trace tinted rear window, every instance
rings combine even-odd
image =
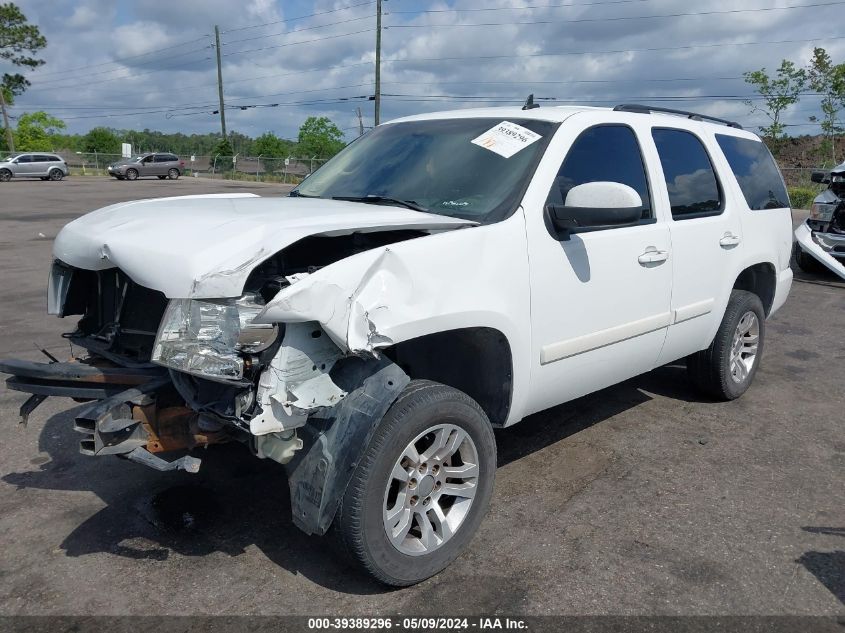
[[[721,213],[722,200],[720,187],[708,154],[703,144],[697,136],[684,130],[660,128],[654,128],[652,133],[660,158],[669,195],[672,214],[675,220],[692,218]]]
[[[757,210],[790,207],[787,191],[782,178],[771,154],[766,146],[760,141],[717,134],[716,139],[730,165],[750,209]]]

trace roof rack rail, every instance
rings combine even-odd
[[[635,104],[622,104],[613,108],[614,111],[631,112],[647,114],[654,112],[672,114],[683,116],[693,120],[707,120],[723,124],[733,128],[742,129],[742,127],[739,123],[707,115],[681,110],[660,107]]]

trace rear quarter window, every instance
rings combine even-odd
[[[768,148],[761,141],[726,135],[717,134],[716,139],[730,166],[748,205],[751,210],[785,208],[790,206],[788,195],[781,175]]]

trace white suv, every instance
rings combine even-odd
[[[497,465],[493,429],[684,357],[694,384],[715,399],[734,399],[747,390],[758,369],[765,339],[765,321],[785,302],[790,288],[791,216],[785,187],[771,156],[759,138],[731,123],[692,114],[637,106],[608,109],[578,107],[481,109],[421,115],[383,124],[353,143],[283,199],[241,195],[190,196],[116,204],[68,223],[55,240],[48,309],[59,316],[83,315],[69,339],[90,353],[88,361],[68,363],[2,362],[10,387],[33,394],[21,409],[25,418],[48,394],[97,400],[75,417],[83,454],[116,455],[162,470],[198,470],[199,458],[188,455],[166,462],[158,453],[239,440],[257,456],[286,464],[294,522],[307,533],[333,533],[353,559],[383,583],[414,584],[442,570],[467,546],[489,505]]]

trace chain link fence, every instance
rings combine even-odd
[[[254,157],[244,156],[178,155],[180,160],[184,162],[183,175],[189,177],[297,184],[324,164],[327,159],[292,157],[283,158],[258,156]],[[78,152],[61,151],[53,153],[59,154],[67,163],[74,175],[108,175],[107,165],[124,159],[119,154],[84,153]],[[826,186],[811,182],[811,173],[822,168],[781,167],[781,171],[791,194],[797,193],[799,198],[810,196],[810,200]]]
[[[290,157],[285,158],[269,157],[190,155],[177,155],[184,164],[183,175],[189,177],[203,177],[208,178],[296,184],[324,164],[326,159]],[[125,159],[118,154],[87,153],[61,151],[56,153],[62,157],[68,165],[73,175],[108,175],[107,167],[111,164]]]

